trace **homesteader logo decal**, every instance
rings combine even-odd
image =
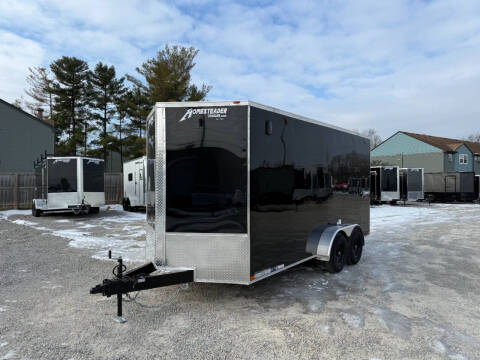
[[[181,122],[188,119],[192,117],[192,115],[207,115],[208,118],[217,118],[218,120],[226,117],[227,115],[227,109],[228,108],[225,107],[221,108],[198,108],[188,109],[181,119],[178,121]]]

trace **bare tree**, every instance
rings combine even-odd
[[[32,113],[36,113],[40,107],[45,113],[45,117],[52,121],[53,105],[53,93],[51,84],[52,82],[48,69],[41,67],[34,67],[32,68],[28,67],[29,73],[26,79],[29,86],[29,88],[25,90],[26,94],[34,101],[25,103]]]
[[[25,104],[25,100],[22,95],[20,98],[15,99],[12,105],[20,109],[26,111],[24,110],[26,106]]]
[[[374,128],[370,128],[361,132],[362,135],[368,137],[370,140],[370,149],[372,149],[379,145],[383,140],[382,139]]]
[[[470,134],[470,135],[464,138],[464,140],[470,141],[473,142],[480,142],[480,132],[478,132],[476,133]]]

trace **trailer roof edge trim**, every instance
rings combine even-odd
[[[361,137],[369,140],[369,138],[354,131],[347,129],[334,125],[293,113],[286,111],[273,107],[261,104],[253,101],[247,100],[239,100],[233,101],[198,101],[190,102],[192,101],[180,102],[158,102],[154,105],[157,107],[199,107],[207,105],[208,106],[230,106],[239,105],[237,106],[246,105],[255,106],[255,107],[273,112],[300,120],[324,126],[333,129],[349,133],[353,135]]]

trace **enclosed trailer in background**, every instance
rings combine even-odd
[[[146,191],[145,193],[146,182],[147,156],[143,156],[123,163],[123,179],[124,195],[122,201],[123,209],[127,211],[137,208],[145,208],[146,204]]]
[[[371,167],[370,172],[370,203],[373,204],[377,204],[381,203],[381,188],[380,177],[381,167],[377,166],[375,167]]]
[[[99,207],[105,204],[104,181],[104,161],[101,159],[77,156],[68,156],[64,157],[52,156],[48,156],[35,164],[35,197],[32,203],[32,216],[40,216],[42,212],[55,211],[71,211],[75,213],[85,212],[94,213],[98,213]]]
[[[400,200],[405,201],[416,201],[424,199],[424,168],[399,168],[400,174]]]
[[[449,173],[428,173],[424,174],[424,189],[425,197],[432,201],[473,201],[475,197],[475,190],[474,188],[475,176],[473,172],[453,172]]]
[[[400,200],[400,189],[399,166],[375,166],[370,168],[370,179],[371,183],[370,188],[372,197],[372,189],[374,192],[374,200],[372,200],[373,203],[378,202],[378,203],[387,202],[395,202]],[[372,185],[372,180],[374,182]]]

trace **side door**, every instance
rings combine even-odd
[[[139,205],[141,206],[145,204],[144,199],[145,201],[145,181],[143,165],[143,161],[138,161],[140,162],[135,162],[135,196],[137,200]]]
[[[455,193],[456,191],[456,176],[446,176],[445,179],[445,192],[448,193]]]

